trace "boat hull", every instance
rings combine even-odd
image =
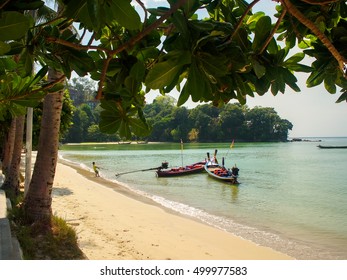
[[[173,168],[165,170],[161,169],[158,169],[156,172],[157,176],[160,177],[172,177],[183,176],[193,174],[200,173],[204,171],[204,167],[205,163],[204,162],[200,162],[194,164],[183,167]]]
[[[317,147],[321,148],[322,149],[347,149],[347,146],[326,146],[318,145]]]
[[[239,184],[238,179],[237,181],[238,176],[236,176],[232,175],[230,171],[227,170],[223,167],[219,165],[210,165],[206,164],[204,167],[208,175],[213,178],[221,181],[233,184]]]

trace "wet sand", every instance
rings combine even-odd
[[[95,177],[94,173],[82,169],[67,162],[60,160],[57,166],[53,191],[53,213],[64,219],[76,229],[80,247],[87,257],[92,260],[163,260],[167,259],[178,260],[201,260],[205,259],[222,260],[255,260],[259,259],[266,260],[286,260],[292,258],[282,253],[277,252],[270,248],[260,246],[252,242],[187,217],[165,208],[147,198],[133,192],[120,184],[114,183],[99,177]]]

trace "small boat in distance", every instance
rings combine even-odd
[[[239,170],[236,165],[231,169],[229,169],[225,168],[224,163],[224,157],[222,160],[222,165],[219,164],[216,158],[217,151],[216,149],[213,159],[210,159],[210,156],[208,152],[207,154],[208,160],[204,167],[209,176],[215,179],[219,180],[233,184],[239,184],[238,179]]]
[[[156,172],[158,178],[159,177],[172,177],[181,176],[199,173],[203,172],[206,161],[200,161],[202,162],[193,163],[193,164],[182,167],[177,167],[166,169],[158,168]],[[166,164],[162,164],[163,167]],[[166,166],[167,168],[167,163]]]
[[[329,146],[319,145],[316,147],[323,149],[347,149],[347,146]]]

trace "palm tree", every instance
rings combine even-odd
[[[63,101],[64,89],[63,89],[56,92],[47,94],[44,99],[43,106],[43,110],[37,156],[32,177],[27,194],[24,201],[24,207],[26,214],[31,221],[41,221],[45,224],[50,224],[52,212],[51,206],[52,198],[51,196],[55,173],[58,156],[59,134],[61,112]],[[63,74],[52,69],[50,69],[48,75],[48,81],[54,81],[63,77]]]
[[[24,115],[18,116],[14,119],[15,123],[15,129],[13,151],[11,156],[10,154],[10,160],[4,183],[1,187],[6,190],[8,195],[12,197],[19,194],[20,186],[20,182],[19,178],[20,168],[21,154],[23,142],[24,122]]]
[[[1,157],[2,163],[2,173],[6,175],[8,172],[13,152],[13,147],[15,140],[15,136],[16,122],[14,117],[10,122],[9,128],[8,129],[4,134],[3,144],[2,159]]]
[[[64,88],[63,88],[55,92],[48,93],[45,97],[43,103],[43,109],[38,148],[38,151],[35,163],[32,177],[24,201],[24,208],[27,216],[31,222],[39,221],[48,226],[50,225],[52,214],[52,210],[51,206],[52,200],[52,196],[51,196],[55,174],[56,166],[58,157],[59,137],[60,124],[64,93]],[[50,68],[48,72],[48,82],[51,82],[64,79],[64,75],[60,72]]]

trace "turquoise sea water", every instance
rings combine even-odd
[[[109,144],[63,145],[59,153],[62,157],[90,170],[93,160],[101,167],[101,176],[113,181],[120,182],[135,191],[150,198],[164,206],[230,232],[261,245],[268,246],[298,259],[347,259],[347,186],[346,181],[347,149],[319,149],[316,145],[347,145],[347,138],[318,138],[305,142],[269,143],[237,143],[230,149],[230,143],[206,144],[185,144],[182,152],[179,143],[165,144],[133,144],[129,145]],[[235,163],[240,169],[239,186],[235,186],[209,178],[205,173],[173,178],[157,178],[154,171],[145,171],[126,174],[116,177],[116,173],[145,169],[160,166],[163,161],[168,161],[170,166],[186,165],[206,158],[206,152],[213,153],[217,148],[219,161],[224,155],[226,167],[232,167]],[[314,142],[318,139],[322,142]]]

